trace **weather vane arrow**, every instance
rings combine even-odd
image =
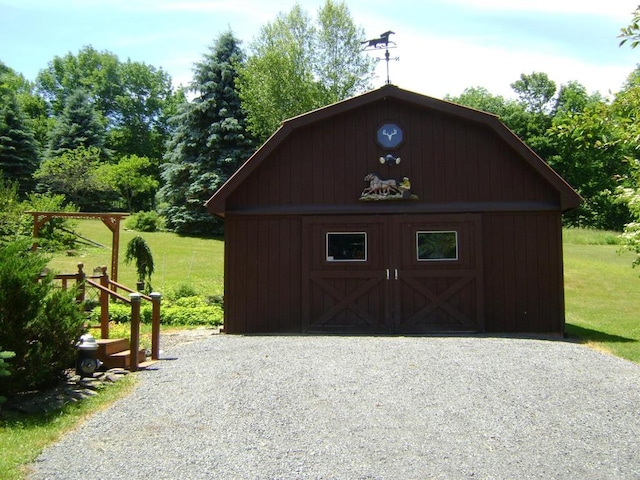
[[[385,50],[384,58],[376,57],[376,61],[385,60],[386,62],[386,67],[387,75],[386,84],[390,84],[389,69],[389,61],[392,60],[399,61],[399,57],[390,58],[389,48],[397,48],[396,42],[389,40],[389,36],[396,33],[392,31],[388,31],[381,34],[379,38],[372,39],[361,42],[365,46],[363,51],[372,51],[384,48]]]

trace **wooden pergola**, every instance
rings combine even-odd
[[[121,220],[129,215],[128,213],[98,213],[76,212],[54,212],[28,211],[27,213],[33,215],[34,219],[33,235],[34,239],[38,238],[38,234],[41,227],[53,218],[88,219],[98,219],[102,221],[112,233],[112,248],[110,276],[114,282],[117,282],[118,274],[119,240]],[[37,248],[38,243],[34,241],[33,249]]]

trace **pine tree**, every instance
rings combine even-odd
[[[93,147],[100,149],[102,156],[108,156],[104,147],[105,129],[86,92],[78,90],[68,97],[62,114],[52,132],[47,154],[47,158],[57,157],[67,151],[82,147],[88,148]]]
[[[171,120],[176,128],[169,143],[162,174],[165,184],[160,190],[161,210],[166,218],[168,228],[180,233],[218,235],[222,233],[222,223],[207,212],[204,203],[237,169],[252,154],[256,142],[247,134],[246,121],[239,97],[235,89],[236,68],[245,60],[238,41],[230,31],[220,36],[200,63],[196,63],[191,90],[197,95],[191,102],[183,104],[179,114]]]
[[[20,194],[24,195],[32,189],[34,185],[32,175],[38,167],[38,147],[32,130],[26,118],[20,109],[15,96],[6,89],[0,89],[0,173],[4,178],[18,182]]]

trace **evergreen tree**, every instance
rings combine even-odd
[[[47,157],[50,158],[58,156],[69,150],[74,150],[80,147],[88,148],[95,147],[99,149],[103,158],[108,155],[104,148],[105,130],[99,116],[91,103],[87,94],[83,90],[78,90],[67,98],[66,105],[51,134]]]
[[[256,144],[247,133],[245,116],[235,87],[236,69],[244,60],[238,41],[230,31],[220,36],[200,63],[196,63],[191,90],[197,95],[192,101],[182,105],[180,113],[172,119],[176,128],[169,142],[162,175],[166,183],[159,192],[161,212],[166,216],[168,228],[180,233],[215,235],[222,234],[222,223],[207,212],[203,204],[237,169],[253,152]]]
[[[37,170],[39,160],[37,143],[30,125],[20,109],[15,95],[3,86],[0,76],[0,174],[7,179],[18,182],[20,194],[24,195],[33,188],[32,174]]]

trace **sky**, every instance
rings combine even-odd
[[[607,98],[619,91],[640,60],[640,50],[618,45],[620,29],[631,22],[638,0],[346,0],[354,23],[365,30],[365,41],[389,30],[395,32],[390,38],[397,46],[389,52],[393,60],[388,64],[391,84],[432,97],[457,96],[469,87],[485,87],[491,94],[512,98],[516,96],[510,85],[524,73],[544,72],[559,86],[574,80],[584,85],[589,93],[599,92]],[[0,61],[32,81],[56,57],[77,53],[86,46],[113,53],[122,61],[131,60],[161,68],[171,76],[175,86],[190,84],[194,64],[200,61],[219,35],[230,30],[240,39],[246,52],[262,27],[282,12],[287,13],[296,2],[290,0],[0,0]],[[312,18],[325,0],[297,0]],[[385,61],[377,63],[374,89],[386,83]],[[373,55],[383,59],[384,51],[374,51]]]

